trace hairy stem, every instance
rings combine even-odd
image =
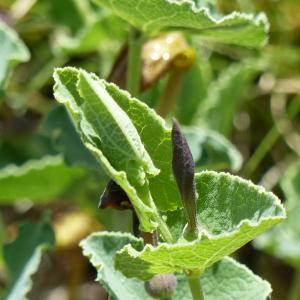
[[[132,96],[137,97],[139,93],[140,87],[140,82],[141,78],[140,77],[142,64],[141,63],[141,54],[143,42],[143,40],[139,33],[136,29],[132,28],[131,29],[129,36],[129,50],[128,57],[127,80],[127,89]]]
[[[188,275],[188,281],[190,289],[192,294],[193,300],[204,300],[204,298],[200,281],[200,278],[198,277],[189,277]]]

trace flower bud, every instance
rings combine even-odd
[[[132,209],[133,208],[131,203],[127,195],[123,189],[115,182],[112,180],[110,180],[107,185],[103,193],[101,194],[100,199],[98,206],[100,208],[112,208],[120,210]]]
[[[145,283],[145,288],[149,295],[157,299],[163,299],[169,297],[175,292],[177,285],[177,279],[175,275],[171,273],[166,273],[168,274],[159,274],[155,275],[152,279],[146,282]]]
[[[194,162],[191,151],[185,138],[180,129],[179,125],[176,120],[173,120],[172,135],[172,141],[173,155],[172,164],[174,176],[176,180],[181,196],[182,201],[186,214],[188,222],[186,229],[186,234],[191,236],[187,239],[195,239],[198,234],[198,230],[196,216],[196,200],[197,196],[195,188],[194,166]]]

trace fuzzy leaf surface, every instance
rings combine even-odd
[[[256,186],[250,182],[229,174],[206,171],[196,175],[196,187],[199,195],[198,202],[198,220],[203,233],[194,241],[189,243],[181,240],[176,244],[162,244],[155,248],[147,244],[142,251],[138,251],[129,245],[116,254],[116,267],[128,277],[135,277],[146,280],[159,273],[180,272],[186,269],[193,269],[202,272],[216,262],[235,251],[285,218],[285,211],[279,200],[274,194],[265,191],[262,187]],[[182,228],[185,224],[184,215],[180,219],[177,215],[177,226]],[[170,217],[170,223],[175,222]]]
[[[0,22],[0,80],[0,90],[3,89],[9,75],[9,74],[14,67],[20,63],[28,61],[30,57],[30,54],[27,48],[23,42],[18,36],[16,32],[1,21]]]
[[[268,23],[265,15],[263,14],[256,16],[249,14],[243,14],[235,12],[220,19],[214,19],[207,8],[196,8],[195,3],[190,0],[179,1],[175,0],[154,0],[150,1],[146,0],[94,0],[100,5],[109,8],[116,14],[140,30],[147,32],[155,33],[167,30],[187,30],[199,35],[204,39],[216,42],[231,44],[249,47],[260,47],[266,43],[268,27]]]
[[[65,105],[86,147],[93,153],[104,169],[127,193],[132,200],[139,198],[137,191],[140,187],[140,183],[147,178],[152,196],[157,206],[163,210],[175,209],[181,206],[179,195],[175,182],[171,175],[171,162],[170,129],[166,128],[164,121],[150,108],[138,100],[133,98],[126,92],[121,90],[114,85],[98,79],[93,75],[83,73],[89,78],[89,82],[82,82],[79,86],[79,76],[83,71],[72,68],[65,68],[56,70],[54,77],[56,82],[55,88],[55,96],[57,100]],[[102,95],[109,99],[112,111],[107,113],[110,119],[114,117],[118,124],[118,135],[114,135],[112,128],[113,124],[105,119],[103,107],[99,106],[99,100]],[[138,144],[139,149],[147,155],[137,155],[133,152],[128,139]],[[98,127],[104,119],[106,127],[104,133]],[[98,94],[91,97],[90,83],[92,83],[92,89],[96,90]],[[130,132],[127,127],[128,123],[134,132],[134,136],[130,138]],[[120,112],[120,116],[115,116],[115,107]],[[138,176],[140,182],[135,182]],[[92,106],[88,106],[91,101]]]
[[[116,253],[126,245],[130,244],[137,250],[143,248],[143,242],[126,233],[105,232],[94,233],[80,243],[83,250],[84,255],[88,257],[91,263],[96,269],[98,273],[97,279],[105,288],[109,294],[109,300],[128,300],[126,299],[138,300],[142,299],[147,300],[154,299],[145,292],[144,286],[144,282],[135,278],[127,278],[119,271],[114,268],[114,257]],[[230,258],[226,257],[221,261],[215,264],[204,272],[201,278],[202,286],[205,299],[210,300],[237,300],[241,299],[250,300],[254,299],[261,300],[265,300],[271,292],[271,287],[268,283],[252,273],[249,269]],[[172,300],[192,300],[192,296],[186,279],[184,275],[177,274],[178,285],[176,291],[172,296]]]
[[[65,165],[62,158],[59,156],[46,156],[39,160],[31,160],[20,166],[10,165],[4,168],[0,169],[0,203],[10,203],[17,200],[28,199],[35,202],[51,200],[52,199],[63,194],[74,182],[85,176],[85,172],[79,168],[71,168]]]
[[[11,279],[11,283],[4,298],[6,300],[27,299],[26,296],[30,290],[32,285],[31,277],[37,270],[41,260],[43,252],[54,246],[55,241],[54,232],[51,226],[47,220],[44,220],[36,224],[28,222],[23,224],[19,227],[19,233],[15,241],[4,246],[4,256]]]
[[[299,238],[300,232],[300,224],[299,220],[300,210],[300,161],[294,164],[288,170],[280,183],[285,195],[288,218],[281,224],[277,226],[272,230],[262,235],[254,241],[254,246],[259,249],[264,250],[274,256],[283,260],[294,267],[299,268],[300,266],[300,242]]]

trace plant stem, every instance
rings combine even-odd
[[[190,289],[192,294],[193,300],[204,300],[204,298],[200,281],[200,278],[198,277],[191,277],[187,276]]]
[[[289,295],[288,300],[299,300],[300,298],[300,269],[297,269],[295,273],[291,288],[290,287],[290,291]]]
[[[160,214],[155,204],[151,194],[149,190],[149,186],[145,184],[142,188],[138,190],[138,192],[140,196],[143,200],[144,204],[153,210],[152,218],[154,222],[158,223],[158,227],[157,229],[161,234],[165,242],[169,243],[173,243],[175,242],[173,237],[167,225]]]
[[[139,93],[140,87],[141,62],[141,54],[143,42],[143,40],[139,33],[136,29],[132,28],[131,28],[129,36],[129,51],[128,56],[127,79],[127,89],[132,96],[137,97]]]
[[[281,134],[278,128],[280,126],[284,125],[285,119],[284,117],[283,119],[279,120],[277,124],[274,124],[254,153],[250,159],[249,159],[244,168],[244,174],[248,176],[250,176],[256,169],[260,163],[266,155],[270,150],[280,136]],[[286,116],[289,120],[292,120],[298,113],[300,109],[300,99],[299,97],[295,97],[292,101],[290,105],[288,106]]]
[[[180,88],[184,72],[179,69],[175,69],[177,70],[172,71],[167,81],[165,89],[162,94],[159,100],[159,102],[157,106],[156,111],[161,117],[165,118],[175,106],[176,100],[177,95]]]

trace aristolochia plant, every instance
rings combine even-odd
[[[115,207],[122,209],[131,209],[135,220],[134,236],[130,234],[103,232],[93,234],[81,242],[82,250],[98,271],[98,279],[108,292],[110,299],[128,300],[149,299],[203,299],[208,300],[243,299],[266,299],[271,291],[269,284],[228,256],[253,239],[285,218],[285,210],[276,196],[251,182],[229,174],[210,171],[195,173],[192,154],[178,123],[174,120],[172,130],[167,126],[164,120],[145,104],[111,83],[81,69],[67,67],[55,70],[54,77],[55,82],[54,95],[57,101],[64,104],[84,144],[92,153],[111,179],[100,199],[100,208]],[[138,95],[140,87],[140,57],[144,38],[164,30],[186,30],[206,40],[251,47],[261,46],[266,40],[267,21],[263,15],[256,17],[235,13],[217,20],[211,16],[206,8],[198,9],[192,1],[158,0],[149,1],[143,0],[97,0],[98,3],[108,8],[135,27],[130,33],[127,70],[127,89],[134,96]]]
[[[176,123],[171,131],[154,111],[116,86],[82,70],[68,67],[55,70],[55,98],[65,105],[85,145],[91,151],[108,174],[125,192],[138,218],[142,234],[159,232],[160,242],[144,245],[141,240],[127,234],[105,232],[93,234],[81,243],[85,255],[89,256],[93,265],[98,269],[100,282],[106,287],[114,299],[134,299],[151,298],[141,289],[142,281],[147,281],[159,274],[171,273],[186,274],[194,299],[201,299],[202,292],[205,299],[225,299],[222,294],[232,295],[230,299],[237,299],[235,295],[243,295],[242,299],[254,299],[248,283],[255,284],[256,299],[265,299],[271,290],[266,282],[260,280],[249,271],[232,260],[224,257],[232,253],[261,233],[285,218],[285,212],[277,197],[250,182],[229,174],[206,171],[194,175],[192,159],[187,144]],[[186,282],[181,275],[176,290],[185,289]],[[209,277],[214,277],[214,281],[220,281],[220,286],[211,289]],[[246,290],[240,290],[239,282],[232,288],[233,280],[242,280]],[[172,143],[173,145],[173,167],[176,180],[174,178],[172,168]],[[127,201],[126,196],[121,194],[122,202]],[[191,295],[187,293],[184,299],[191,299]],[[201,276],[203,291],[199,287]],[[220,261],[217,268],[213,264]],[[233,269],[228,274],[226,269]]]

